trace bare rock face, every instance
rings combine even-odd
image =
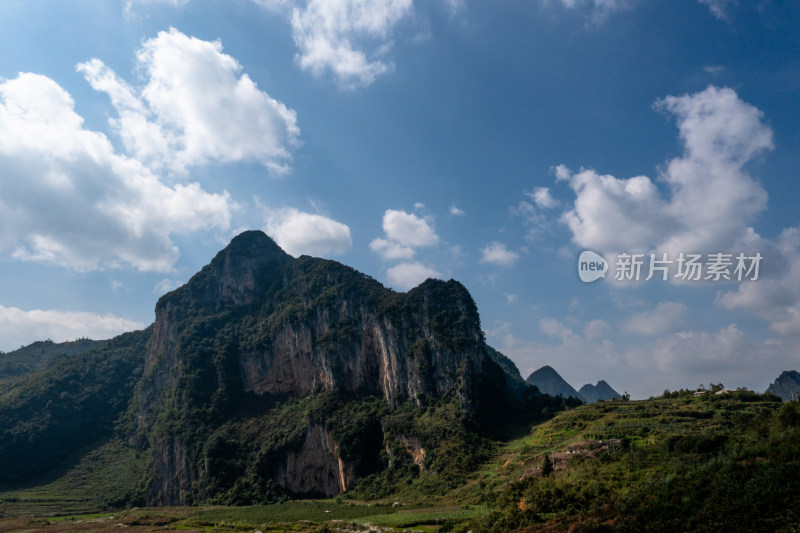
[[[325,497],[333,497],[353,487],[355,480],[355,471],[353,465],[347,463],[340,458],[338,452],[338,447],[328,431],[321,425],[312,423],[307,428],[305,441],[300,451],[292,451],[287,454],[285,463],[280,465],[275,475],[275,481],[283,487],[296,494],[318,494]]]
[[[239,235],[184,286],[162,297],[156,307],[156,320],[142,378],[134,398],[135,427],[130,440],[152,451],[155,478],[150,493],[151,503],[178,505],[193,503],[203,497],[208,474],[200,442],[193,439],[225,421],[225,415],[246,395],[301,398],[320,390],[339,390],[382,396],[391,408],[409,399],[438,398],[454,390],[465,413],[475,410],[474,383],[491,362],[481,329],[476,307],[467,290],[458,282],[429,280],[407,293],[398,293],[340,263],[305,256],[295,259],[285,253],[265,233],[252,231]],[[320,425],[309,424],[302,447],[288,451],[273,475],[274,482],[293,493],[335,495],[351,487],[355,480],[354,466],[341,462],[333,437]]]

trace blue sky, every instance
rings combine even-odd
[[[716,0],[436,0],[243,0],[7,1],[0,3],[0,309],[0,351],[41,339],[104,338],[152,323],[156,298],[186,281],[242,229],[263,229],[295,256],[305,253],[340,260],[398,290],[407,290],[429,276],[462,281],[475,297],[489,342],[514,360],[524,375],[548,363],[576,387],[600,379],[637,397],[714,382],[763,390],[782,370],[800,367],[800,243],[797,168],[800,163],[800,9],[796,2]],[[615,281],[618,253],[762,255],[758,280],[679,281],[671,269],[668,281]],[[577,278],[577,257],[584,248],[601,253],[611,265],[607,278],[586,285]]]

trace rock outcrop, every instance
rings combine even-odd
[[[508,375],[507,383],[524,388],[513,364],[485,344],[475,303],[464,286],[455,281],[429,280],[407,293],[392,292],[373,279],[336,262],[310,257],[291,258],[262,232],[252,231],[239,235],[183,287],[163,296],[157,303],[154,330],[145,361],[145,370],[129,411],[135,415],[130,441],[152,451],[154,479],[148,498],[153,504],[181,505],[203,500],[210,472],[197,438],[218,427],[248,394],[266,398],[302,398],[318,391],[345,391],[356,394],[381,396],[392,409],[409,400],[417,403],[455,393],[466,416],[486,407],[475,392],[487,375]],[[282,458],[273,458],[272,480],[291,493],[332,496],[353,486],[357,465],[341,462],[333,437],[322,426],[309,422],[302,446],[285,450]]]
[[[767,389],[766,392],[775,394],[785,401],[795,401],[800,399],[800,374],[796,371],[783,371],[780,375]]]

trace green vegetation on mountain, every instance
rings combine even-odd
[[[116,420],[128,405],[135,384],[141,373],[142,357],[150,332],[146,330],[119,336],[97,348],[76,355],[65,357],[50,366],[3,383],[0,393],[0,483],[7,486],[28,482],[56,467],[77,450],[111,434]]]
[[[290,257],[262,232],[248,232],[238,237],[185,285],[158,300],[155,324],[143,331],[126,334],[81,352],[50,357],[56,346],[42,345],[19,359],[31,369],[0,381],[0,519],[0,530],[102,531],[118,523],[141,530],[190,529],[205,531],[368,531],[373,526],[397,530],[411,527],[435,531],[641,531],[717,531],[722,530],[795,531],[800,497],[800,408],[773,395],[723,390],[721,384],[698,394],[684,390],[633,403],[626,397],[584,405],[549,366],[537,373],[540,388],[561,396],[544,394],[521,379],[515,365],[485,343],[475,302],[460,282],[429,280],[407,293],[397,293],[344,265],[323,259]],[[57,515],[110,511],[114,514],[64,518]],[[593,392],[609,393],[602,381]],[[308,503],[297,498],[329,498]]]
[[[89,339],[78,339],[70,342],[56,343],[50,340],[38,341],[8,353],[0,353],[0,379],[18,376],[46,367],[65,357],[81,353],[102,345],[107,341],[97,341]]]

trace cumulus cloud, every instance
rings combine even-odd
[[[784,230],[775,243],[752,234],[748,245],[764,253],[766,271],[759,277],[758,281],[738,284],[737,289],[720,294],[716,302],[722,308],[732,310],[742,310],[766,321],[774,332],[799,340],[800,336],[800,263],[800,228],[795,227]]]
[[[383,219],[383,229],[389,239],[404,246],[417,247],[428,247],[436,245],[439,241],[438,236],[429,221],[414,214],[399,210],[392,210],[390,209],[385,212]]]
[[[24,310],[14,307],[7,307],[0,305],[0,351],[11,351],[35,340],[50,339],[57,343],[84,337],[100,340],[110,338],[125,332],[143,329],[146,324],[109,314],[99,314],[84,312],[53,310]]]
[[[370,242],[370,249],[377,253],[386,260],[400,260],[413,258],[416,252],[413,248],[399,244],[399,243],[380,238],[377,238]]]
[[[36,74],[22,73],[17,78],[0,83],[0,185],[4,193],[0,199],[0,250],[22,260],[47,262],[83,271],[128,264],[140,270],[169,271],[180,254],[169,235],[212,229],[225,230],[230,227],[231,213],[237,208],[228,193],[209,194],[196,183],[167,186],[149,169],[136,160],[117,153],[105,135],[84,128],[82,118],[75,112],[72,97],[52,79]]]
[[[340,255],[352,249],[352,240],[349,226],[322,215],[304,212],[294,208],[284,208],[274,210],[265,210],[266,225],[265,230],[287,253],[296,257],[302,255],[323,256]]]
[[[688,311],[688,307],[678,302],[660,302],[653,309],[633,314],[624,321],[621,326],[621,330],[628,335],[649,336],[656,336],[661,335],[679,330],[684,324]]]
[[[527,194],[534,202],[536,206],[547,209],[554,208],[561,204],[559,201],[553,198],[548,187],[536,187],[532,192]]]
[[[513,266],[519,257],[519,253],[509,250],[504,243],[493,241],[481,250],[481,257],[480,262],[484,263],[488,263],[501,266]]]
[[[404,262],[392,267],[388,269],[387,273],[389,282],[392,286],[401,290],[408,290],[416,286],[430,278],[440,278],[441,274],[437,271],[419,262]]]
[[[732,89],[711,87],[699,93],[668,97],[656,102],[656,108],[676,118],[684,150],[682,156],[669,160],[660,178],[670,192],[665,199],[654,182],[645,176],[622,179],[584,169],[575,173],[562,166],[556,168],[557,179],[568,183],[576,195],[574,203],[563,215],[562,219],[572,232],[575,244],[610,252],[655,249],[662,252],[726,249],[742,238],[757,215],[766,208],[767,195],[760,183],[744,167],[758,155],[772,148],[772,131],[762,120],[762,112],[741,100]]]
[[[462,216],[466,214],[465,211],[453,204],[450,208],[449,213],[454,216]]]
[[[260,89],[246,73],[236,59],[222,52],[222,44],[218,41],[210,42],[187,36],[173,28],[145,41],[136,55],[137,69],[145,78],[146,84],[139,90],[127,83],[97,58],[79,64],[77,68],[94,89],[107,93],[118,117],[110,119],[110,125],[120,136],[128,152],[155,170],[165,168],[182,173],[188,167],[214,161],[222,162],[257,161],[275,173],[288,172],[291,159],[291,150],[298,145],[299,131],[295,112]]]
[[[413,0],[309,0],[305,5],[299,5],[292,10],[291,21],[294,39],[299,50],[296,59],[300,66],[317,76],[330,72],[343,87],[354,88],[371,84],[381,75],[392,70],[393,64],[384,58],[386,52],[391,45],[391,36],[398,23],[413,13]]]

